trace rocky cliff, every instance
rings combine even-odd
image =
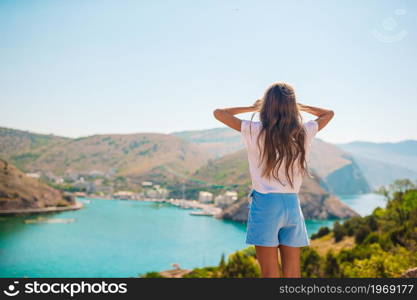
[[[371,191],[368,181],[366,180],[362,170],[352,156],[334,145],[328,143],[316,138],[313,142],[311,157],[309,164],[311,168],[321,179],[321,183],[329,192],[340,195],[341,194],[356,194],[367,193]]]
[[[76,206],[75,199],[71,196],[63,195],[61,192],[50,187],[36,179],[27,176],[12,165],[3,160],[0,160],[0,212],[5,213],[9,211],[30,212],[45,209],[53,210],[53,208],[63,208]]]

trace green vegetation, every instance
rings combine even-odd
[[[186,275],[183,276],[183,278],[253,278],[260,277],[260,271],[259,266],[255,258],[255,250],[253,246],[237,251],[229,256],[227,262],[223,254],[220,261],[219,266],[213,266],[201,268],[196,268]],[[154,278],[158,276],[153,272],[148,272],[141,277],[146,278]]]
[[[47,145],[51,140],[53,138],[53,134],[52,136],[42,135],[31,135],[30,138],[31,144],[31,148],[35,148]]]
[[[149,139],[148,139],[145,137],[143,137],[142,140],[137,140],[130,142],[128,146],[130,150],[133,150],[143,145],[150,143]]]
[[[336,222],[332,230],[324,226],[312,238],[316,244],[322,239],[328,239],[333,237],[336,243],[347,237],[354,237],[355,243],[352,248],[336,251],[331,249],[321,256],[313,247],[302,247],[301,260],[302,277],[322,277],[335,278],[368,277],[382,278],[389,277],[398,277],[406,270],[417,266],[417,187],[409,181],[396,181],[389,188],[390,199],[388,197],[386,208],[376,208],[370,216],[351,218],[342,223]],[[256,260],[254,246],[232,253],[226,261],[223,255],[218,266],[193,269],[191,273],[183,276],[189,278],[205,278],[256,277],[260,276],[259,266]]]
[[[24,169],[24,165],[32,162],[36,160],[41,155],[38,153],[34,153],[29,152],[21,154],[11,156],[11,158],[10,159],[14,165],[21,169]]]
[[[330,233],[330,229],[327,227],[321,227],[317,233],[313,234],[312,233],[311,239],[319,238],[326,235]]]
[[[326,256],[322,257],[313,249],[303,251],[303,276],[310,277],[399,277],[405,270],[417,266],[417,187],[408,180],[399,180],[390,185],[386,195],[391,195],[388,200],[386,208],[377,208],[371,215],[364,217],[356,217],[348,219],[341,225],[338,221],[334,225],[333,230],[322,228],[312,238],[316,239],[321,237],[324,232],[329,231],[337,243],[347,235],[355,238],[355,246],[350,249],[343,249],[338,253],[328,252]]]
[[[86,192],[86,189],[81,187],[74,186],[70,184],[67,183],[63,184],[57,184],[43,180],[42,181],[50,186],[55,189],[67,192]]]

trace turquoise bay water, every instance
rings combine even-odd
[[[47,219],[74,219],[73,223],[24,223],[28,219],[33,219],[38,216],[22,217],[0,217],[0,277],[130,277],[150,271],[159,271],[173,268],[171,263],[177,263],[184,268],[191,268],[218,264],[222,253],[226,255],[245,247],[245,224],[221,220],[210,217],[189,215],[190,210],[185,210],[166,204],[147,202],[90,199],[82,210],[45,215]],[[359,212],[368,214],[377,206],[384,206],[382,197],[373,194],[354,196],[345,196],[340,198]],[[331,226],[332,220],[305,220],[310,235],[315,232],[322,226]]]

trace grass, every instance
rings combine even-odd
[[[311,241],[311,247],[315,250],[322,256],[323,256],[330,250],[334,251],[332,252],[337,254],[340,250],[345,249],[352,249],[355,244],[354,237],[352,236],[345,236],[341,241],[337,242],[335,242],[334,238],[331,233],[328,234],[322,237],[312,240]]]

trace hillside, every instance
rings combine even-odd
[[[10,128],[0,127],[0,157],[10,160],[19,167],[24,166],[26,162],[30,162],[37,158],[37,153],[41,152],[57,145],[70,140],[69,138],[62,137],[51,135],[39,134]],[[22,155],[18,153],[26,153],[26,155]]]
[[[413,140],[407,140],[402,142],[394,143],[380,143],[364,142],[360,141],[342,144],[338,144],[338,146],[355,155],[361,155],[361,156],[377,160],[389,162],[393,164],[401,166],[412,169],[417,171],[417,141]]]
[[[14,151],[3,151],[3,157],[14,163],[26,172],[34,172],[39,170],[52,172],[56,175],[75,172],[79,173],[97,171],[125,176],[132,176],[137,179],[156,178],[162,180],[173,176],[186,174],[195,170],[207,161],[208,155],[197,146],[189,143],[177,137],[165,134],[150,133],[97,135],[74,139],[64,138],[43,141],[42,146],[33,146],[30,141],[38,139],[40,135],[25,132],[24,138],[20,137],[21,132],[17,130],[13,136],[13,130],[8,130],[7,135],[0,136],[0,145],[7,145],[11,150],[13,144]]]
[[[393,143],[355,142],[343,144],[338,144],[337,146],[346,151],[352,154],[368,181],[374,188],[382,185],[386,185],[396,179],[403,178],[417,179],[417,141],[413,140],[401,141],[403,142]]]
[[[353,157],[349,154],[332,144],[328,143],[316,138],[313,142],[309,163],[312,170],[323,180],[323,184],[328,191],[337,194],[357,194],[370,192],[370,187],[362,171]]]
[[[384,162],[378,160],[367,158],[360,156],[355,156],[355,160],[360,168],[363,172],[363,174],[371,186],[375,189],[380,186],[389,184],[397,179],[406,178],[417,179],[417,171],[407,168],[393,164]]]
[[[351,194],[366,193],[370,191],[370,187],[353,157],[336,146],[318,139],[314,139],[310,162],[311,169],[317,173],[322,179],[322,185],[331,192],[337,194]],[[177,132],[172,134],[182,138],[201,147],[210,153],[210,156],[214,158],[229,154],[235,153],[236,151],[244,148],[239,132],[228,128],[218,128],[209,130]],[[237,179],[230,176],[231,180]],[[221,177],[221,174],[216,175]],[[227,161],[222,162],[227,163]]]
[[[64,196],[61,192],[50,187],[36,179],[28,177],[17,169],[16,167],[0,159],[0,213],[4,213],[11,210],[23,210],[21,211],[37,209],[70,207],[75,205],[75,199],[70,196]]]
[[[345,218],[357,215],[355,212],[337,198],[326,191],[320,185],[318,176],[317,178],[312,178],[306,177],[303,182],[300,192],[300,200],[304,216],[309,219]],[[248,167],[246,150],[241,150],[212,161],[195,172],[193,177],[207,181],[211,184],[217,184],[228,185],[235,184],[245,186],[250,186],[250,179]],[[247,215],[247,199],[243,198],[225,210],[223,216],[224,218],[239,221],[246,221]]]
[[[207,181],[211,184],[234,185],[232,184],[243,185],[250,185],[250,180],[246,150],[242,149],[234,153],[229,154],[214,160],[209,160],[207,164],[203,166],[194,173],[193,177],[198,179]]]
[[[229,128],[226,127],[222,128],[217,128],[205,130],[186,131],[170,133],[173,135],[179,137],[192,143],[200,146],[208,152],[212,158],[218,158],[227,154],[229,154],[241,149],[243,146],[239,133]]]

